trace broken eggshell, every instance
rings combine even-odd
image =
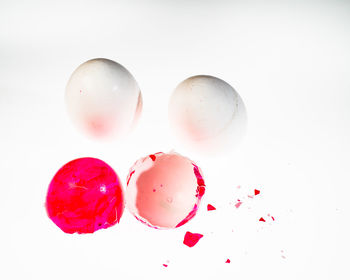
[[[205,185],[200,168],[191,160],[176,153],[156,153],[140,159],[136,162],[130,170],[127,178],[126,199],[126,205],[129,211],[139,220],[149,226],[154,228],[163,229],[176,228],[186,223],[194,217],[198,209],[202,197],[205,191]]]

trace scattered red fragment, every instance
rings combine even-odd
[[[253,198],[253,196],[249,195],[248,194],[248,198]]]
[[[225,263],[231,263],[230,259],[227,259]]]
[[[274,222],[275,220],[275,219],[272,215],[271,217]]]
[[[255,197],[256,195],[260,194],[260,190],[255,189],[254,192]]]
[[[183,244],[187,245],[188,247],[192,247],[197,244],[199,240],[203,237],[203,235],[198,233],[192,233],[187,231],[184,237]]]
[[[213,205],[209,204],[207,206],[207,211],[209,211],[216,210],[216,209]]]
[[[168,265],[167,264],[163,264],[164,267],[168,267]]]
[[[262,216],[259,220],[259,221],[264,222],[266,222],[264,218]]]
[[[235,205],[236,208],[239,208],[241,206],[242,202],[240,201],[238,201]]]
[[[156,160],[156,156],[154,155],[150,155],[149,157],[153,160],[151,161],[155,161]]]

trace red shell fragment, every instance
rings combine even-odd
[[[227,259],[225,263],[231,263],[230,259]]]
[[[151,161],[155,161],[156,160],[156,156],[154,155],[149,155],[149,157],[153,160]]]
[[[240,201],[238,201],[235,205],[236,208],[239,208],[241,206],[242,202]]]
[[[202,176],[197,165],[193,164],[192,164],[194,167],[194,173],[197,179],[197,182],[198,186],[205,186],[205,184]],[[205,188],[203,188],[203,192],[202,196],[204,194]]]
[[[192,233],[187,231],[184,237],[183,244],[188,245],[186,246],[191,247],[195,246],[198,242],[203,236],[202,234],[196,233]]]
[[[209,204],[207,206],[207,211],[212,211],[217,209],[213,206],[214,205]]]
[[[127,185],[129,185],[129,180],[130,182],[131,177],[135,172],[135,170],[133,170],[133,171],[129,173],[127,180]]]
[[[197,192],[196,197],[200,198],[199,199],[204,195],[205,191],[205,187],[201,186],[198,186],[197,188]]]
[[[256,195],[260,194],[260,190],[255,189],[254,192],[255,197]]]
[[[264,218],[262,216],[259,220],[259,221],[264,222],[266,222]]]

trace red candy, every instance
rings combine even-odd
[[[184,237],[183,244],[188,245],[186,246],[191,247],[195,246],[198,242],[203,236],[202,234],[196,233],[192,233],[187,231]]]
[[[49,186],[46,201],[46,207],[49,218],[63,231],[67,233],[92,233],[102,228],[107,228],[119,222],[124,210],[124,197],[122,187],[119,178],[112,168],[104,162],[98,159],[92,158],[79,158],[67,163],[56,173]]]
[[[207,206],[207,211],[212,211],[217,209],[213,206],[214,205],[209,204]]]

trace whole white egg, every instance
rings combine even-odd
[[[67,84],[65,98],[69,115],[74,124],[89,135],[94,137],[108,139],[113,139],[121,137],[128,133],[136,123],[142,109],[142,98],[140,89],[135,79],[129,71],[120,64],[111,60],[102,58],[96,58],[88,61],[80,65],[72,74]]]
[[[247,119],[245,106],[241,98],[234,88],[226,82],[216,77],[205,75],[197,75],[189,78],[180,83],[173,92],[169,104],[169,118],[170,126],[175,137],[178,137],[185,146],[202,153],[211,154],[219,153],[226,150],[236,145],[241,139],[245,132]]]

